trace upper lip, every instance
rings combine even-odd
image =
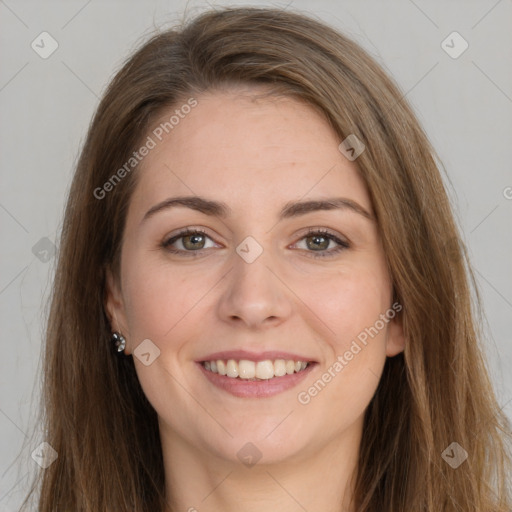
[[[213,353],[199,359],[195,362],[213,361],[218,360],[227,360],[231,359],[236,360],[248,360],[256,362],[260,361],[281,359],[288,360],[311,362],[315,362],[313,359],[306,356],[288,352],[280,351],[251,352],[244,350],[230,350],[228,351],[222,351]]]

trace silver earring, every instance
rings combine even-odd
[[[112,341],[116,348],[118,352],[123,352],[126,346],[126,341],[124,337],[119,333],[115,331],[112,335]]]

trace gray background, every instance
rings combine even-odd
[[[0,0],[0,27],[1,182],[0,195],[1,255],[0,288],[1,342],[0,375],[0,511],[13,511],[19,503],[36,463],[29,456],[43,438],[35,429],[35,408],[39,395],[40,347],[55,259],[50,254],[61,225],[63,206],[75,162],[94,109],[110,78],[124,59],[155,27],[167,27],[180,20],[186,6],[189,15],[226,2],[138,1],[70,1],[48,2]],[[448,174],[447,186],[464,239],[470,251],[488,321],[486,328],[486,349],[500,404],[512,418],[511,332],[512,326],[512,238],[511,234],[512,206],[512,133],[512,0],[448,1],[444,0],[356,1],[326,1],[263,2],[258,5],[289,6],[316,14],[359,42],[391,73],[412,105],[439,154]],[[43,30],[49,32],[60,46],[51,56],[44,60],[30,46]],[[444,51],[440,43],[455,30],[469,43],[469,48],[455,60]],[[239,1],[236,5],[256,5]]]

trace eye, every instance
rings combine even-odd
[[[191,253],[198,253],[202,250],[207,248],[205,244],[206,239],[212,240],[206,233],[206,232],[200,229],[193,229],[187,228],[169,239],[164,241],[161,246],[172,253],[182,253],[186,252]],[[178,242],[181,247],[176,248],[171,246]],[[192,256],[196,256],[196,254],[189,254]]]
[[[204,230],[197,228],[186,228],[174,236],[166,240],[161,244],[163,248],[172,253],[190,256],[196,256],[200,255],[202,250],[213,247],[205,247],[206,240],[213,241]],[[329,231],[320,229],[311,229],[300,240],[306,242],[306,252],[315,258],[332,256],[350,247],[350,244]],[[327,251],[331,242],[338,245]],[[179,247],[172,247],[177,243]]]
[[[306,249],[308,253],[313,253],[309,255],[316,258],[330,257],[350,247],[350,244],[346,241],[342,240],[336,235],[327,230],[319,229],[310,229],[305,236],[300,239],[300,241],[305,241]],[[332,250],[327,250],[332,242],[338,245],[330,249]]]

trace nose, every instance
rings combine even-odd
[[[272,259],[268,251],[264,251],[255,261],[249,263],[236,253],[233,256],[233,267],[224,280],[223,288],[217,311],[220,318],[225,322],[246,326],[251,329],[263,329],[268,326],[276,326],[283,322],[290,316],[292,309],[292,302],[290,298],[290,292],[280,274],[276,264],[272,264]]]

